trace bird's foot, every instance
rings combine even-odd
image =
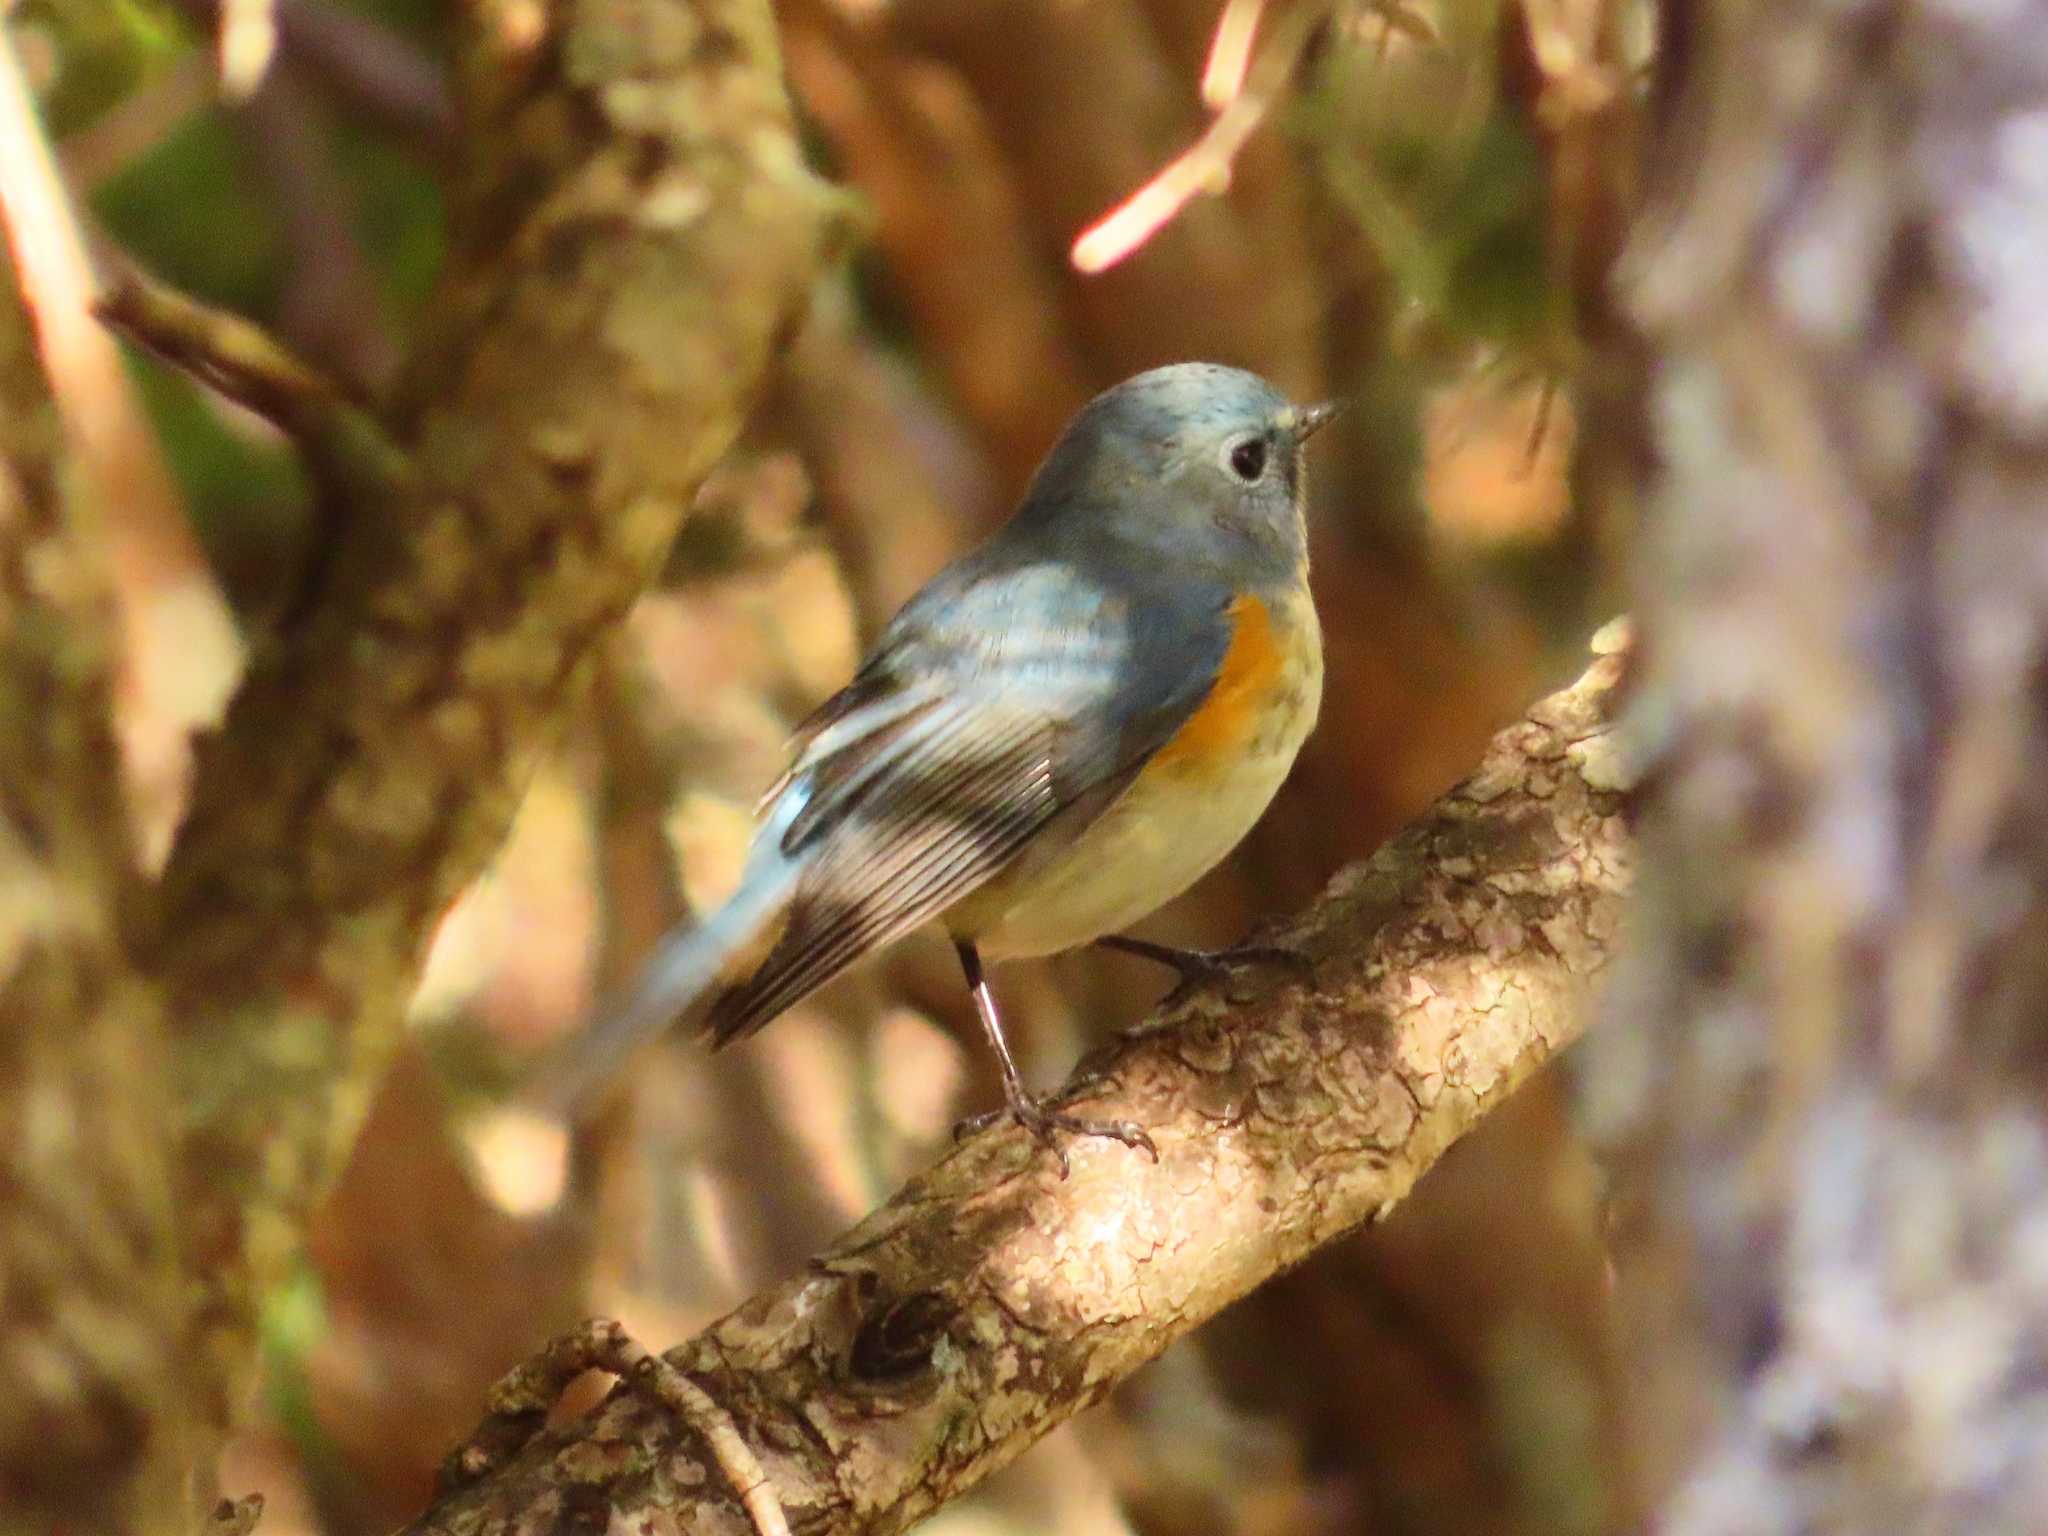
[[[1173,968],[1181,979],[1164,1002],[1170,1005],[1197,987],[1222,981],[1241,971],[1258,966],[1281,966],[1294,969],[1306,979],[1314,977],[1314,962],[1307,954],[1291,947],[1267,944],[1242,944],[1216,950],[1182,948],[1119,935],[1109,935],[1095,941],[1099,946],[1149,959]]]
[[[1070,1176],[1070,1160],[1060,1137],[1096,1137],[1118,1141],[1128,1147],[1146,1152],[1156,1164],[1159,1152],[1150,1136],[1137,1123],[1123,1120],[1096,1120],[1049,1107],[1044,1101],[1020,1094],[998,1109],[963,1119],[953,1127],[956,1141],[1005,1119],[1013,1119],[1056,1156],[1062,1180]]]

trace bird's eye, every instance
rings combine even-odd
[[[1237,476],[1248,484],[1257,483],[1264,473],[1267,465],[1267,446],[1263,438],[1250,438],[1230,448],[1228,458],[1231,469]]]

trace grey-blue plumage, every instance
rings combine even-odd
[[[1255,375],[1211,365],[1181,365],[1141,375],[1095,399],[1068,427],[1004,529],[937,575],[890,622],[852,680],[797,729],[788,772],[771,788],[738,890],[698,927],[666,938],[631,991],[578,1040],[548,1096],[570,1102],[610,1075],[636,1043],[678,1020],[697,1019],[720,1044],[758,1028],[862,957],[960,905],[999,875],[1042,867],[1096,824],[1216,692],[1248,597],[1306,632],[1307,715],[1285,745],[1288,762],[1312,718],[1321,669],[1304,584],[1306,561],[1299,501],[1299,446],[1323,415],[1299,412]]]

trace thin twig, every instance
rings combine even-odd
[[[791,1536],[787,1519],[768,1476],[726,1412],[714,1399],[679,1369],[635,1340],[615,1321],[594,1318],[556,1339],[508,1373],[488,1394],[486,1414],[475,1433],[444,1462],[441,1480],[443,1498],[507,1464],[536,1435],[563,1389],[587,1371],[602,1371],[618,1377],[627,1389],[660,1406],[701,1435],[760,1536]]]
[[[1226,191],[1234,161],[1288,84],[1316,28],[1334,0],[1302,0],[1274,23],[1268,43],[1233,86],[1226,103],[1195,143],[1076,239],[1069,256],[1074,268],[1085,273],[1099,273],[1130,255],[1168,223],[1196,195]],[[1222,29],[1231,26],[1242,10],[1234,4],[1225,11],[1212,52],[1210,74],[1216,75],[1215,57],[1226,52]],[[1247,30],[1243,47],[1250,49],[1249,27],[1257,20],[1255,13],[1241,22]]]
[[[209,307],[129,266],[117,271],[94,305],[98,317],[118,332],[233,401],[274,423],[305,450],[311,467],[357,488],[387,489],[409,479],[409,460],[368,409],[351,400],[341,387],[248,319]]]
[[[1525,479],[1535,471],[1550,431],[1558,392],[1558,381],[1554,375],[1546,375],[1539,383],[1538,392],[1519,477]]]
[[[687,1375],[663,1358],[628,1340],[629,1346],[641,1354],[626,1378],[702,1434],[760,1536],[791,1536],[787,1519],[771,1481],[726,1411]]]
[[[1221,111],[1237,98],[1244,84],[1258,25],[1267,0],[1227,0],[1214,32],[1200,87],[1201,100],[1213,111]]]
[[[333,409],[340,395],[335,385],[254,323],[208,306],[132,269],[120,272],[95,300],[94,311],[115,330],[215,390],[293,434],[308,415]]]

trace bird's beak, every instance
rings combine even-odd
[[[1347,407],[1348,402],[1343,400],[1333,400],[1299,408],[1294,413],[1293,434],[1296,444],[1305,442]]]

